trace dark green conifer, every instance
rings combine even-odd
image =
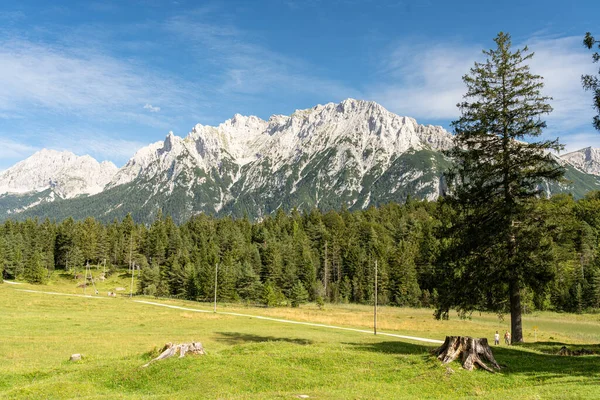
[[[448,199],[456,212],[446,249],[441,278],[445,283],[440,286],[438,317],[444,317],[452,306],[465,313],[482,308],[501,309],[508,299],[511,316],[512,341],[523,342],[521,292],[524,287],[540,288],[553,277],[547,268],[548,254],[542,252],[549,247],[543,238],[544,218],[536,218],[531,201],[541,194],[540,184],[561,178],[563,171],[554,161],[549,151],[562,149],[557,140],[532,141],[547,127],[541,116],[551,112],[550,98],[542,94],[542,77],[532,74],[527,63],[533,55],[527,48],[512,51],[510,35],[501,32],[494,40],[498,47],[483,52],[487,59],[482,63],[477,62],[463,80],[467,87],[463,102],[458,105],[462,116],[452,123],[455,133],[455,147],[449,153],[456,161],[456,168],[449,173],[449,182],[455,184]]]

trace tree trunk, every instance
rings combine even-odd
[[[509,282],[510,300],[511,324],[511,343],[518,343],[523,342],[522,319],[521,294],[520,285],[518,278],[514,278]]]
[[[486,338],[475,338],[464,336],[447,336],[442,346],[435,350],[434,353],[443,364],[447,364],[461,357],[461,362],[464,368],[470,371],[478,366],[492,373],[495,371],[486,365],[484,361],[491,363],[492,367],[499,370],[500,366],[496,361]]]
[[[190,343],[186,343],[178,344],[168,343],[162,348],[159,356],[153,359],[141,367],[147,367],[153,362],[165,359],[173,356],[179,351],[179,358],[183,358],[187,352],[194,354],[202,355],[206,354],[205,350],[200,342],[192,342]]]

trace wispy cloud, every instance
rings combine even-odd
[[[600,148],[600,134],[590,129],[587,133],[579,133],[576,131],[565,136],[565,141],[561,136],[561,142],[565,143],[565,147],[561,154],[565,154],[570,152],[579,150],[588,147]]]
[[[475,61],[483,61],[482,48],[494,47],[489,44],[485,46],[468,45],[458,42],[441,43],[432,47],[417,43],[397,45],[384,60],[380,66],[379,76],[382,82],[374,86],[368,94],[370,98],[380,102],[397,113],[431,121],[448,121],[456,118],[459,114],[456,104],[460,101],[466,90],[461,77],[467,73]],[[521,44],[514,44],[515,48],[521,48],[526,44],[535,54],[530,64],[532,72],[543,76],[545,85],[544,94],[554,97],[551,103],[554,110],[546,119],[548,123],[546,137],[559,136],[571,151],[581,144],[600,146],[600,135],[594,137],[591,121],[593,113],[590,96],[581,89],[580,76],[585,73],[594,73],[590,55],[581,47],[581,37],[535,37]]]
[[[151,112],[155,113],[160,111],[160,107],[156,106],[152,106],[151,104],[146,103],[143,108]]]
[[[220,72],[212,75],[212,89],[221,95],[245,96],[260,95],[276,95],[281,98],[282,93],[328,94],[331,98],[360,97],[359,92],[337,80],[323,77],[319,72],[319,68],[302,60],[280,54],[260,44],[260,40],[249,33],[222,22],[215,24],[209,22],[213,9],[202,9],[194,19],[184,16],[173,17],[164,25],[167,31],[175,34],[191,43],[198,60],[211,63],[219,67]]]
[[[401,44],[392,49],[389,56],[385,57],[379,71],[379,83],[374,85],[367,95],[394,111],[401,114],[420,118],[438,120],[451,119],[456,117],[458,113],[456,105],[461,99],[465,90],[461,77],[466,73],[476,60],[481,58],[481,51],[478,47],[459,44],[440,44],[432,47],[421,42],[408,44]]]
[[[594,66],[591,61],[591,55],[582,47],[582,37],[546,38],[533,38],[528,42],[529,48],[536,53],[531,62],[531,71],[544,77],[545,88],[544,93],[554,98],[551,102],[554,109],[547,119],[550,133],[558,135],[562,132],[575,129],[593,131],[591,124],[593,113],[591,96],[581,88],[581,74],[594,73]]]
[[[12,139],[6,138],[0,138],[0,160],[6,161],[10,162],[14,160],[20,160],[25,158],[32,154],[40,148],[38,148]],[[11,165],[9,164],[5,165],[0,163],[0,168],[5,168]]]
[[[62,114],[71,114],[79,116],[98,116],[103,118],[128,119],[137,113],[143,115],[140,109],[145,104],[160,103],[169,104],[173,107],[186,107],[181,101],[184,85],[164,77],[130,61],[123,61],[102,53],[99,49],[71,48],[15,39],[0,41],[0,113],[6,116],[18,117],[24,114],[30,115],[32,108]]]

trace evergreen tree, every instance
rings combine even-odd
[[[280,289],[273,284],[275,283],[268,281],[263,287],[262,301],[265,306],[270,307],[275,307],[280,306],[284,304],[286,299]]]
[[[290,299],[292,307],[298,307],[302,304],[306,303],[309,298],[309,294],[304,286],[301,281],[297,281],[292,288],[291,295]]]
[[[254,270],[248,263],[243,263],[238,281],[236,287],[237,292],[242,299],[251,301],[255,301],[259,300],[260,295],[262,292],[262,287],[259,276]]]
[[[44,265],[40,252],[36,250],[33,254],[29,263],[26,265],[24,273],[24,278],[27,282],[35,284],[44,284],[47,279],[47,271]]]
[[[507,298],[510,304],[512,339],[515,343],[523,341],[521,314],[521,292],[523,287],[541,288],[549,280],[547,244],[543,243],[543,220],[534,218],[531,202],[540,194],[539,186],[543,180],[555,180],[561,178],[563,171],[546,151],[562,149],[557,140],[526,143],[523,139],[538,137],[546,125],[541,116],[553,110],[547,101],[551,98],[541,95],[542,78],[531,73],[526,63],[534,55],[526,48],[512,52],[510,36],[502,32],[494,39],[498,48],[483,52],[488,57],[484,63],[475,63],[469,74],[462,77],[468,89],[464,101],[458,105],[462,116],[451,124],[455,131],[455,147],[449,153],[456,161],[456,168],[449,173],[449,182],[456,185],[447,200],[457,209],[444,259],[443,280],[455,282],[440,286],[440,301],[436,315],[443,318],[452,306],[465,313],[482,307],[502,310]]]
[[[143,294],[153,296],[157,294],[157,290],[160,283],[160,270],[158,265],[153,263],[152,265],[148,266],[142,267],[140,277],[138,281],[138,292]]]
[[[594,274],[592,278],[592,300],[591,298],[592,307],[597,309],[600,308],[600,269],[599,268]]]
[[[594,116],[593,125],[596,129],[600,131],[600,68],[599,70],[599,76],[587,75],[582,75],[582,84],[584,89],[593,92],[593,104],[599,115]],[[594,45],[597,45],[597,48],[600,49],[600,40],[595,40],[591,33],[587,32],[583,41],[584,45],[589,49],[593,49]],[[600,52],[595,52],[592,57],[595,64],[600,60]]]

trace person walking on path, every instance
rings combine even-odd
[[[494,336],[494,343],[495,345],[499,345],[500,339],[499,333],[497,330]]]
[[[504,336],[505,342],[505,344],[510,345],[511,337],[510,333],[507,331],[506,331]]]

